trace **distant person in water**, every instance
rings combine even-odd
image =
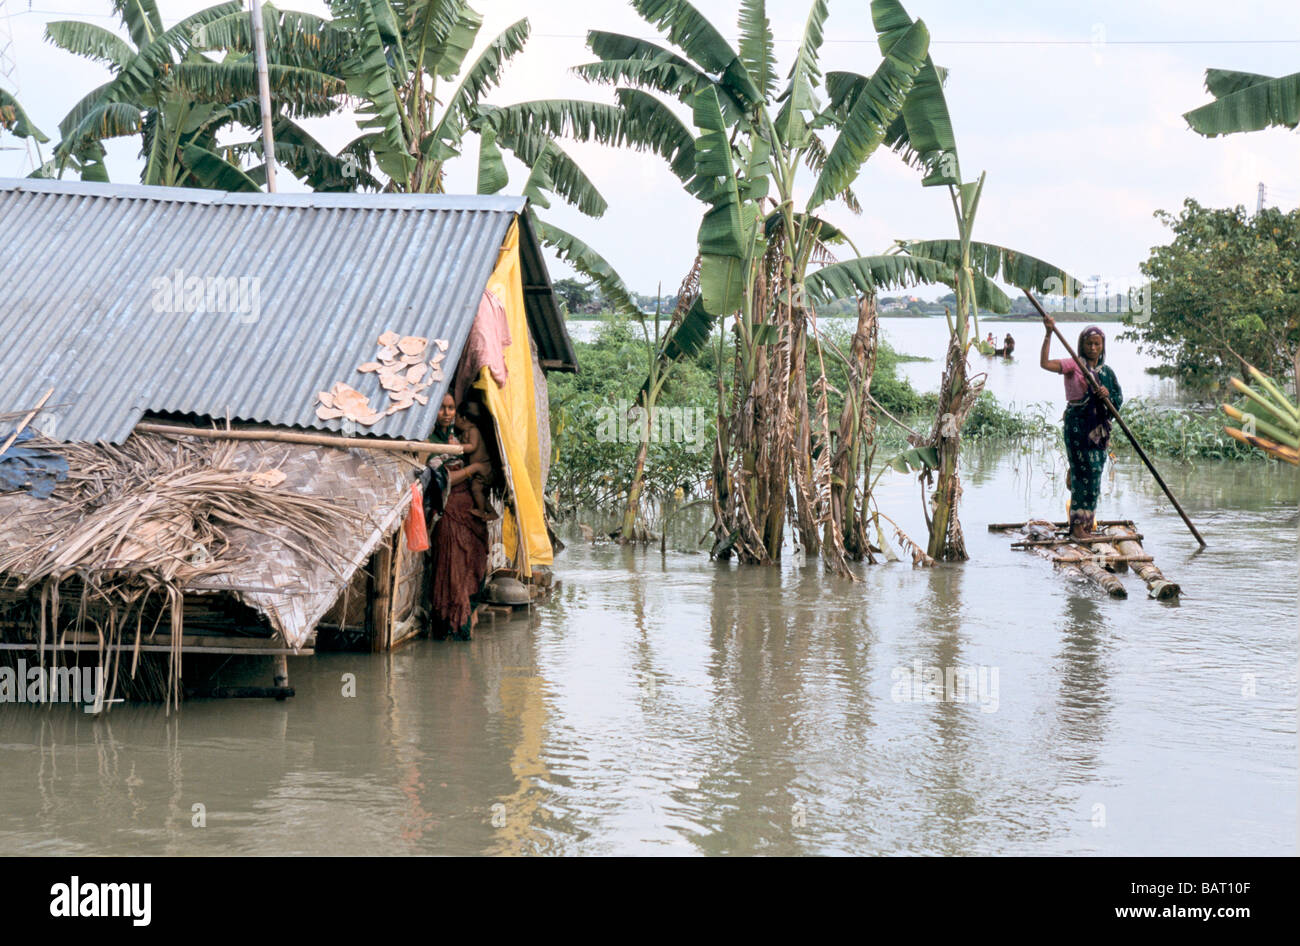
[[[995,341],[993,333],[989,331],[985,340],[987,344],[991,347],[995,347]]]
[[[1001,353],[1004,357],[1011,357],[1015,347],[1015,340],[1009,332],[1005,337],[1003,347]]]
[[[1121,407],[1123,399],[1117,376],[1105,362],[1105,334],[1097,325],[1088,326],[1080,334],[1076,351],[1083,365],[1071,358],[1056,360],[1049,358],[1054,320],[1049,316],[1044,316],[1046,335],[1041,349],[1040,366],[1045,370],[1063,374],[1067,401],[1063,418],[1068,464],[1067,486],[1070,491],[1070,533],[1073,538],[1086,538],[1094,534],[1096,508],[1111,435],[1111,416],[1101,399],[1091,392],[1085,374],[1085,369],[1094,376],[1100,388],[1117,410]]]

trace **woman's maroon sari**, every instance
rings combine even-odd
[[[445,492],[442,513],[431,533],[431,561],[432,575],[430,600],[436,634],[448,632],[459,638],[469,639],[468,625],[473,608],[471,597],[479,593],[486,575],[488,551],[488,532],[486,522],[471,514],[475,504],[467,478]],[[432,439],[449,442],[436,435]]]

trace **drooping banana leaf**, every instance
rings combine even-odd
[[[603,298],[615,310],[627,315],[634,315],[640,312],[631,298],[623,281],[611,265],[593,249],[575,236],[542,220],[534,213],[532,220],[539,239],[542,243],[553,248],[561,258],[570,263],[576,270],[589,278],[600,288]]]
[[[501,150],[497,146],[495,132],[489,127],[479,137],[479,158],[476,193],[481,195],[494,194],[505,188],[509,178]]]
[[[1300,72],[1278,78],[1221,70],[1208,70],[1206,85],[1216,97],[1216,101],[1187,112],[1183,116],[1195,132],[1207,137],[1260,130],[1270,127],[1297,128],[1300,124]]]
[[[1077,295],[1082,283],[1059,267],[1027,254],[994,244],[972,241],[970,245],[971,266],[976,272],[1019,288],[1043,293]],[[961,264],[961,247],[959,239],[921,241],[899,241],[899,245],[913,256],[939,260],[954,268]]]
[[[922,284],[952,284],[956,274],[951,266],[941,261],[900,254],[888,254],[862,257],[825,266],[806,276],[804,285],[807,297],[815,303],[827,304],[835,300],[862,294],[873,294],[884,288],[905,288]]]
[[[961,180],[955,137],[939,71],[928,54],[904,105],[901,123],[894,126],[887,144],[910,162],[925,169],[922,186],[959,185]],[[898,0],[872,0],[871,11],[880,49],[883,55],[911,29],[913,21]]]
[[[14,96],[0,87],[0,128],[20,138],[31,138],[43,144],[50,139],[31,122],[20,104]]]
[[[84,21],[54,21],[46,24],[46,38],[53,44],[66,51],[82,57],[106,64],[115,71],[121,70],[137,52],[128,43],[107,29]]]
[[[524,48],[530,31],[528,19],[522,19],[509,26],[493,39],[464,73],[456,89],[448,100],[442,118],[432,134],[432,138],[454,148],[459,142],[462,129],[474,119],[476,106],[484,93],[498,85],[505,65]]]

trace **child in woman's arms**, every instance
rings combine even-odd
[[[464,457],[466,465],[473,465],[480,462],[491,465],[491,459],[478,426],[478,405],[472,401],[463,405],[461,410],[457,412],[455,423],[457,438],[464,447]],[[475,473],[470,480],[470,485],[474,506],[472,514],[483,520],[495,520],[499,515],[488,506],[487,497],[489,486],[489,477]]]

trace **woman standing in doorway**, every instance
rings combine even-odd
[[[441,477],[435,475],[435,508],[441,500],[441,514],[431,533],[431,561],[432,575],[430,601],[435,636],[441,637],[449,634],[459,640],[469,640],[473,626],[473,598],[481,590],[486,573],[488,553],[488,530],[484,520],[473,515],[474,501],[469,480],[475,475],[491,476],[490,464],[483,462],[466,465],[459,457],[433,459],[432,464],[440,461],[445,473],[445,485],[440,483]],[[455,436],[456,407],[452,395],[448,394],[442,400],[434,430],[429,440],[436,443],[453,444],[458,442]]]
[[[1101,391],[1118,411],[1124,398],[1115,373],[1105,362],[1105,334],[1097,325],[1088,326],[1080,333],[1077,349],[1081,364],[1072,358],[1057,360],[1049,358],[1054,321],[1045,315],[1046,336],[1041,349],[1040,366],[1045,370],[1063,374],[1067,401],[1064,417],[1064,434],[1068,463],[1067,485],[1070,491],[1070,533],[1073,538],[1086,538],[1094,534],[1096,506],[1100,493],[1102,476],[1109,449],[1112,419],[1102,399],[1090,391],[1085,370],[1094,377]]]

